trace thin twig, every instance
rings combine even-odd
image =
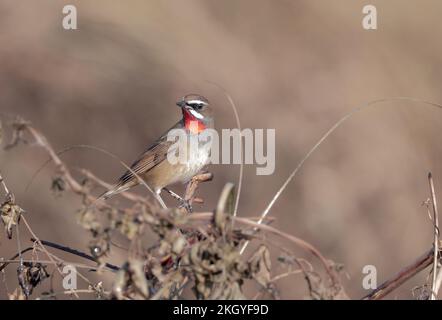
[[[94,262],[97,262],[95,258],[85,253],[75,249],[70,248],[66,246],[60,245],[56,243],[48,241],[43,240],[39,240],[43,245],[67,252]],[[112,270],[113,271],[117,271],[121,269],[117,266],[107,263],[106,262],[104,266]],[[37,240],[31,237],[31,241],[36,242]]]
[[[294,269],[296,270],[291,270],[284,273],[278,275],[272,278],[270,281],[273,282],[277,281],[281,279],[295,274],[304,273],[304,270],[300,269]]]
[[[347,120],[352,116],[362,110],[368,107],[376,105],[381,103],[395,101],[409,101],[413,102],[422,103],[433,107],[442,108],[442,104],[432,102],[414,98],[408,97],[392,97],[379,99],[374,100],[352,109],[333,125],[318,141],[306,154],[297,165],[276,193],[267,206],[260,217],[263,219],[267,216],[274,204],[288,185],[299,171],[304,164],[310,157],[329,136]],[[247,248],[248,243],[247,241],[241,250],[242,253]],[[262,223],[261,219],[258,223]]]
[[[9,264],[8,260],[9,261],[13,260],[19,257],[25,253],[29,251],[35,250],[34,249],[34,247],[29,247],[25,249],[24,249],[13,256],[7,260],[0,260],[0,262],[3,264],[0,264],[0,272]]]
[[[423,255],[416,260],[415,262],[399,271],[397,274],[390,279],[386,281],[377,288],[367,295],[361,299],[365,300],[376,300],[381,299],[394,290],[418,273],[423,270],[427,267],[432,264],[434,252],[432,248]]]
[[[86,196],[95,206],[98,199],[93,197],[87,192],[84,189],[72,176],[69,170],[59,156],[64,153],[77,148],[80,148],[98,151],[107,155],[118,161],[118,162],[135,176],[139,181],[154,197],[164,209],[167,209],[159,196],[149,187],[145,181],[124,162],[118,157],[112,153],[104,149],[98,147],[87,145],[78,145],[70,146],[60,151],[56,152],[44,135],[30,125],[26,123],[24,126],[34,138],[37,144],[44,148],[48,153],[50,157],[37,171],[31,179],[26,188],[28,188],[35,177],[45,165],[53,161],[58,169],[66,180],[71,188],[73,192]]]
[[[65,264],[68,265],[78,268],[83,269],[88,269],[88,271],[95,271],[99,270],[96,267],[84,264],[83,264],[72,262],[65,261]],[[54,264],[52,261],[48,260],[28,259],[23,259],[23,263],[31,263],[50,264]],[[3,263],[8,264],[16,263],[20,263],[20,260],[14,259],[16,260],[2,260]]]
[[[43,244],[34,232],[24,217],[22,217],[25,224],[28,230],[34,238],[35,238],[36,242],[46,254],[56,267],[61,277],[63,277],[64,276],[62,271],[59,266],[61,264],[66,264],[64,261],[53,254],[50,253]],[[91,281],[79,272],[75,271],[77,275],[78,275],[85,281],[91,285]],[[57,259],[58,263],[55,262],[55,259]],[[75,294],[77,298],[79,298],[77,294]]]
[[[434,237],[434,245],[433,262],[432,285],[431,300],[436,300],[437,295],[438,291],[436,291],[436,285],[437,275],[438,263],[439,241],[439,233],[438,212],[437,203],[435,191],[434,184],[431,172],[428,175],[429,185],[430,187],[431,199],[433,210]]]
[[[59,264],[56,263],[52,256],[49,252],[41,242],[32,229],[28,223],[25,217],[22,217],[22,219],[24,223],[28,230],[35,239],[37,241],[35,241],[41,248],[56,267],[60,275],[63,277],[63,275],[62,271],[59,267]]]
[[[228,100],[234,112],[237,127],[239,131],[239,135],[240,141],[239,145],[240,149],[240,155],[241,159],[240,164],[240,169],[238,181],[237,192],[235,199],[235,204],[233,214],[236,218],[239,204],[240,197],[242,186],[243,181],[244,159],[244,153],[242,145],[241,124],[237,108],[230,94],[222,86],[217,83],[210,81],[206,81],[222,90]]]
[[[439,291],[442,283],[442,268],[439,268],[439,269],[436,279],[434,291],[436,298],[437,296]]]
[[[11,194],[8,188],[7,187],[7,186],[2,175],[1,176],[1,171],[0,173],[0,182],[3,187],[3,188],[5,191],[6,197],[10,196]]]
[[[189,182],[186,187],[185,195],[184,196],[184,200],[188,201],[191,205],[195,199],[194,200],[194,195],[200,183],[210,181],[213,179],[213,174],[209,172],[203,172],[193,177]]]
[[[240,197],[242,186],[243,181],[244,159],[244,153],[242,143],[242,132],[241,125],[239,117],[236,106],[231,96],[226,92],[228,91],[224,91],[225,94],[234,111],[236,121],[239,132],[239,137],[240,141],[239,145],[240,151],[240,169],[238,181],[237,193],[235,199],[235,205],[233,213],[233,216],[237,217],[237,212],[239,204]]]

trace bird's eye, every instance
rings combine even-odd
[[[203,104],[194,104],[193,108],[194,106],[194,109],[199,110],[201,110],[203,108]]]

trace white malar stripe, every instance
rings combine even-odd
[[[190,113],[198,119],[202,119],[204,118],[201,114],[196,111],[192,109],[188,110],[190,111]]]

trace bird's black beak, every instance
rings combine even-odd
[[[183,108],[187,105],[186,104],[184,100],[181,100],[177,102],[176,105],[182,108]]]

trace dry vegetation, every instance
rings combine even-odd
[[[17,147],[22,143],[43,148],[49,156],[47,164],[51,162],[55,165],[55,176],[50,187],[56,196],[66,193],[72,193],[81,198],[82,205],[77,212],[78,221],[90,234],[89,248],[75,248],[41,239],[35,234],[27,220],[28,215],[36,214],[29,208],[23,208],[7,185],[8,173],[0,175],[4,198],[1,208],[1,215],[6,239],[16,245],[17,254],[11,257],[1,257],[0,272],[8,268],[17,268],[17,287],[8,293],[9,299],[53,299],[69,297],[81,298],[83,294],[92,294],[98,299],[175,299],[188,298],[201,299],[251,299],[263,298],[282,299],[276,282],[286,277],[300,275],[304,277],[307,289],[304,297],[315,299],[348,299],[340,280],[344,267],[326,258],[315,247],[303,240],[275,229],[271,225],[272,219],[266,218],[267,210],[254,220],[235,216],[236,197],[235,186],[231,183],[226,184],[213,211],[188,213],[185,208],[162,209],[151,195],[143,196],[128,192],[121,194],[129,203],[125,206],[109,201],[97,201],[93,191],[97,188],[111,186],[86,169],[76,169],[75,175],[59,156],[74,146],[57,153],[44,135],[26,121],[17,117],[10,123],[11,139],[5,146],[5,150]],[[416,289],[417,297],[421,299],[436,299],[442,280],[442,273],[439,269],[439,234],[436,195],[432,178],[429,174],[430,197],[425,203],[435,227],[433,248],[368,295],[363,299],[381,299],[422,270],[432,265],[432,277],[428,277],[428,283]],[[63,268],[68,265],[74,266],[78,276],[89,284],[88,289],[62,290],[55,283],[63,278]],[[187,186],[185,196],[190,202],[204,202],[195,195],[198,187],[214,178],[210,172],[204,172],[194,177]],[[300,258],[290,249],[274,246],[274,238],[282,238],[311,254],[311,261]],[[126,262],[118,266],[108,260],[109,252],[116,249],[125,250]],[[247,242],[259,242],[259,248],[246,260],[240,251]],[[98,275],[111,274],[111,286],[105,287],[102,281],[92,282],[87,277],[93,272]],[[277,255],[278,264],[284,266],[285,271],[276,275],[271,266],[271,255]],[[252,296],[246,296],[243,291],[243,285],[248,282],[256,283],[256,289]],[[114,240],[116,234],[126,237],[130,244],[127,248],[121,248]],[[60,258],[58,252],[64,252],[85,261],[79,263]],[[157,241],[149,242],[143,237],[147,233],[154,233]],[[29,240],[19,235],[23,229],[33,236]],[[314,270],[312,260],[317,260],[322,270]],[[113,156],[106,151],[89,146],[75,146],[95,149]],[[33,292],[36,287],[42,288],[37,295]]]
[[[82,198],[82,207],[78,209],[78,221],[90,234],[89,253],[40,239],[32,230],[26,219],[26,215],[33,214],[31,209],[23,210],[3,179],[5,199],[2,205],[2,217],[7,237],[11,242],[15,232],[18,253],[7,260],[4,256],[0,270],[18,265],[17,272],[18,288],[9,294],[10,299],[31,298],[33,289],[58,273],[62,275],[64,265],[73,265],[79,269],[78,276],[89,282],[83,273],[94,271],[100,273],[113,272],[113,283],[111,288],[104,288],[101,282],[89,284],[89,290],[73,290],[61,293],[79,297],[79,293],[94,292],[97,298],[140,299],[180,299],[186,286],[192,287],[193,299],[237,299],[267,297],[280,298],[275,282],[290,275],[299,273],[303,274],[308,284],[310,297],[317,299],[343,298],[345,294],[339,280],[339,266],[328,260],[314,247],[302,240],[273,228],[265,223],[261,224],[252,219],[233,217],[235,194],[233,183],[226,185],[213,212],[189,213],[182,208],[161,209],[152,199],[127,192],[121,195],[131,202],[129,206],[122,207],[106,202],[96,201],[93,191],[96,186],[110,186],[87,170],[78,169],[79,179],[75,177],[44,136],[27,122],[17,118],[12,124],[12,139],[5,149],[14,148],[22,142],[44,148],[55,165],[56,176],[50,188],[57,193],[71,192]],[[280,252],[279,261],[286,266],[286,273],[272,276],[270,254],[266,240],[270,236],[282,237],[308,251],[321,262],[325,272],[324,278],[314,270],[309,262],[299,259],[288,250]],[[117,232],[131,241],[127,250],[127,261],[121,266],[112,265],[106,258],[113,247],[113,237]],[[185,196],[190,202],[203,200],[194,196],[199,184],[212,179],[212,174],[207,172],[194,177],[187,187]],[[262,242],[258,250],[247,260],[241,259],[239,250],[245,240]],[[66,261],[57,257],[57,250],[65,251],[95,264],[80,264]],[[245,297],[241,287],[247,280],[258,283],[258,289],[254,297]],[[34,298],[58,298],[59,294],[51,288]],[[154,232],[158,240],[150,244],[142,240],[145,232]],[[20,228],[26,228],[33,236],[32,240],[20,238]],[[29,240],[33,241],[30,248],[21,249]]]
[[[412,96],[442,102],[440,0],[422,0],[419,4],[397,0],[378,2],[380,30],[368,32],[360,27],[364,1],[334,2],[323,0],[272,1],[268,0],[238,1],[197,0],[164,2],[137,0],[129,7],[125,1],[72,1],[79,9],[79,30],[67,33],[61,28],[62,6],[58,1],[1,0],[0,40],[7,44],[0,49],[0,110],[3,122],[3,142],[0,154],[2,221],[0,235],[0,298],[56,298],[185,298],[227,296],[254,298],[345,298],[342,287],[350,298],[432,298],[431,291],[438,291],[442,278],[437,271],[438,236],[433,194],[428,189],[426,174],[431,170],[435,179],[435,193],[440,195],[442,171],[440,135],[441,122],[440,111],[412,101],[394,100],[351,118],[307,161],[301,172],[292,171],[325,130],[357,103],[390,96]],[[216,128],[239,127],[222,92],[211,83],[219,83],[236,99],[243,128],[276,128],[276,168],[274,176],[256,176],[254,166],[244,166],[244,183],[238,183],[236,166],[211,166],[212,181],[194,181],[187,194],[195,202],[193,215],[175,207],[173,199],[164,196],[170,210],[161,210],[147,189],[140,188],[100,204],[93,201],[124,168],[109,151],[128,162],[178,118],[175,99],[191,91],[205,94],[216,109]],[[78,291],[66,291],[62,286],[62,269],[68,264],[76,266],[78,273]],[[362,288],[363,266],[377,266],[379,289],[373,292]],[[235,182],[234,216],[221,191],[228,181]],[[284,180],[290,182],[280,197],[274,195]],[[213,280],[208,262],[222,269]],[[239,253],[248,239],[250,244],[244,254]],[[227,220],[219,226],[215,216]],[[41,170],[41,165],[48,157],[51,161]],[[63,154],[55,152],[73,144]],[[181,185],[173,190],[184,195]],[[286,180],[291,171],[296,178]],[[19,115],[32,123],[14,118]]]

